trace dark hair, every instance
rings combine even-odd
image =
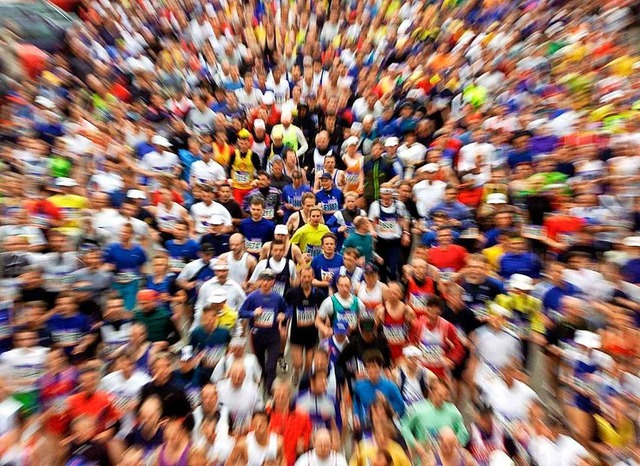
[[[261,417],[260,416],[264,417],[267,421],[267,423],[270,419],[269,413],[263,410],[258,411],[254,412],[251,419],[253,420],[257,417]]]
[[[330,232],[328,232],[323,235],[321,239],[321,244],[324,244],[325,239],[329,239],[327,238],[333,239],[337,244],[337,237],[334,233]]]
[[[272,247],[276,245],[279,245],[286,246],[286,242],[280,239],[274,239],[272,242]]]
[[[259,170],[257,173],[257,177],[264,176],[270,177],[269,176],[269,174],[264,170]]]
[[[375,364],[381,367],[384,365],[384,359],[381,352],[375,349],[366,350],[363,354],[363,361],[365,365],[371,364]]]
[[[437,307],[442,310],[444,307],[444,303],[442,299],[438,296],[431,296],[427,301],[426,306],[429,307]]]

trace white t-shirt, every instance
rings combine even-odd
[[[253,413],[263,408],[263,401],[261,391],[258,385],[246,377],[243,383],[239,388],[233,386],[230,379],[226,379],[222,380],[216,384],[218,395],[219,405],[228,408],[233,431],[237,430],[241,426],[247,425],[251,420]]]
[[[211,225],[214,219],[222,221],[223,226],[232,226],[232,219],[229,211],[220,204],[216,202],[212,202],[210,205],[206,205],[203,201],[195,204],[191,208],[190,213],[195,222],[195,232],[200,235],[206,233],[207,228]]]
[[[588,456],[588,451],[575,440],[570,437],[561,434],[555,442],[544,436],[537,436],[532,438],[528,449],[535,463],[541,465],[570,466],[577,466],[579,459]]]
[[[528,414],[527,411],[532,401],[540,399],[533,389],[521,381],[515,380],[510,388],[502,379],[494,378],[485,384],[482,388],[486,395],[489,403],[493,408],[496,414],[507,422],[520,421],[526,420]]]
[[[161,154],[155,151],[152,151],[144,155],[144,156],[140,162],[140,167],[144,169],[162,173],[172,173],[174,168],[179,164],[179,160],[176,154],[164,150]]]
[[[212,446],[203,438],[198,442],[196,444],[196,448],[204,451],[211,466],[223,466],[230,455],[235,445],[235,439],[229,435],[217,434]]]
[[[227,178],[225,170],[220,164],[213,160],[206,162],[202,160],[197,160],[191,165],[190,172],[192,179],[198,182],[203,183],[214,181],[225,181]]]
[[[125,436],[132,430],[135,425],[136,419],[134,412],[130,405],[133,403],[137,404],[139,400],[142,387],[151,380],[150,376],[140,371],[135,371],[127,380],[124,376],[121,371],[116,371],[104,376],[100,383],[100,388],[114,396],[114,404],[123,414],[121,428],[118,435],[120,437]]]
[[[10,386],[14,384],[12,392],[16,393],[24,393],[32,391],[36,389],[36,382],[45,373],[45,362],[50,349],[38,346],[31,348],[17,348],[6,352],[0,355],[0,372],[9,382]]]
[[[250,353],[245,353],[242,358],[244,368],[247,379],[252,380],[256,383],[260,382],[262,375],[262,370],[255,355]],[[214,370],[211,377],[212,382],[216,383],[228,377],[229,372],[236,358],[232,353],[229,353],[219,361]]]
[[[9,397],[0,403],[0,435],[1,437],[17,427],[17,417],[22,407],[21,403]]]
[[[419,214],[423,218],[427,218],[431,209],[440,202],[444,200],[446,186],[445,182],[438,180],[431,182],[427,180],[422,180],[414,185],[413,190],[413,194],[416,200],[416,208]]]

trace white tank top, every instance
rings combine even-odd
[[[230,252],[227,257],[227,262],[229,266],[229,273],[228,278],[233,280],[240,284],[244,283],[247,280],[249,271],[247,265],[247,260],[249,253],[245,251],[239,260],[235,260],[233,253]]]
[[[376,282],[372,290],[367,290],[366,282],[363,281],[360,286],[357,295],[363,303],[365,307],[365,313],[367,317],[372,318],[374,317],[375,310],[377,306],[383,303],[382,287],[380,281]]]
[[[266,460],[273,460],[277,458],[278,450],[278,434],[270,433],[268,442],[266,446],[260,445],[255,438],[254,432],[249,432],[246,437],[247,453],[247,466],[262,466]]]
[[[182,218],[182,213],[180,205],[174,202],[170,209],[166,209],[165,205],[161,203],[157,204],[156,219],[159,228],[163,228],[170,229],[174,228],[176,222]]]

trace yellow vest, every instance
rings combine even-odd
[[[234,188],[245,190],[251,188],[251,184],[254,179],[254,174],[255,168],[251,160],[252,158],[252,151],[248,150],[245,156],[241,155],[237,148],[235,151],[235,157],[231,168],[232,184]]]

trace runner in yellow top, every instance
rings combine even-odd
[[[322,208],[316,206],[310,209],[309,218],[309,222],[296,231],[290,241],[293,244],[298,245],[303,254],[304,259],[308,263],[317,255],[321,253],[322,238],[325,234],[330,232],[329,228],[321,222],[323,218]]]
[[[251,135],[248,130],[243,129],[238,132],[238,138],[237,145],[238,147],[232,155],[230,161],[232,183],[234,198],[241,206],[245,196],[251,191],[256,172],[260,169],[260,161],[258,155],[253,153],[250,149],[251,141]]]
[[[87,198],[73,193],[74,189],[78,184],[74,179],[62,177],[56,180],[56,187],[60,189],[60,194],[53,195],[48,200],[60,210],[62,218],[61,226],[55,229],[67,235],[75,235],[80,232],[82,211],[89,206],[89,202]]]

